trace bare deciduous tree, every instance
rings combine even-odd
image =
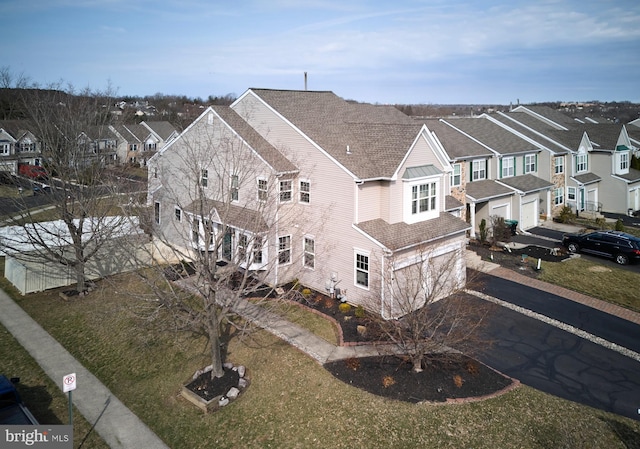
[[[303,265],[304,251],[291,245],[295,241],[302,241],[301,224],[304,220],[291,189],[299,172],[294,165],[246,124],[237,114],[227,107],[216,107],[207,111],[197,120],[172,144],[149,161],[149,221],[147,226],[153,236],[155,257],[166,276],[147,276],[154,300],[149,302],[153,314],[166,309],[175,329],[203,333],[209,340],[213,378],[224,375],[222,345],[230,327],[241,328],[246,324],[233,319],[239,306],[248,298],[264,298],[273,292],[272,288],[292,280]]]
[[[430,355],[445,353],[453,348],[457,350],[477,349],[485,346],[489,343],[482,340],[478,331],[484,323],[484,319],[490,309],[490,305],[478,305],[477,301],[470,302],[463,291],[474,280],[461,278],[460,263],[464,255],[458,250],[436,255],[431,247],[423,247],[413,263],[407,266],[400,267],[400,261],[389,261],[385,275],[392,280],[390,290],[385,296],[393,299],[383,304],[383,314],[372,324],[372,332],[385,341],[390,342],[399,353],[405,354],[410,358],[414,371],[421,372]]]
[[[33,248],[32,258],[38,257],[49,262],[71,267],[75,273],[78,291],[85,291],[87,261],[97,257],[105,245],[111,244],[114,237],[130,232],[129,221],[126,217],[118,217],[120,199],[115,195],[118,182],[115,178],[109,176],[105,166],[113,160],[112,154],[115,150],[112,139],[108,134],[110,93],[86,90],[76,93],[71,86],[62,91],[59,84],[44,90],[29,89],[23,92],[23,108],[30,116],[25,128],[35,137],[29,146],[20,149],[20,157],[36,161],[46,168],[49,180],[31,181],[32,185],[46,196],[46,201],[37,209],[31,208],[26,196],[31,194],[31,189],[24,189],[22,197],[17,200],[20,212],[12,218],[11,224],[22,227],[23,232],[3,240],[3,245],[19,253],[24,251],[25,246]],[[42,225],[41,209],[46,209],[47,221],[56,221],[62,225]]]

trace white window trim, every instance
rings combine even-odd
[[[502,163],[501,178],[506,178],[515,176],[515,157],[504,157],[506,158],[502,158]],[[506,169],[510,169],[510,173],[505,174],[505,170],[508,170]],[[504,163],[508,161],[510,164],[510,166],[506,166],[508,165]]]
[[[452,164],[452,170],[450,178],[450,183],[451,187],[459,187],[462,183],[462,165],[459,163],[454,163],[456,164]],[[456,176],[458,178],[458,182],[456,184],[455,180]],[[456,175],[456,168],[458,169],[458,173]]]
[[[208,184],[209,176],[208,169],[204,168],[202,168],[200,172],[200,186],[205,187],[203,188],[208,188]]]
[[[281,235],[277,237],[277,262],[278,266],[286,266],[292,264],[292,236],[289,234],[285,235]],[[284,249],[280,249],[280,239],[284,238],[288,238],[288,248]],[[286,251],[289,253],[288,261],[283,263],[280,260],[280,254]]]
[[[487,160],[485,159],[476,159],[471,162],[472,175],[471,176],[472,181],[486,180],[487,178]],[[475,178],[475,176],[476,171],[477,173],[484,172],[484,176]],[[476,164],[482,164],[482,167],[477,170],[475,169]]]
[[[586,153],[578,153],[576,156],[576,173],[583,173],[588,171],[588,157]],[[584,158],[584,163],[582,164],[580,161],[581,158]],[[580,169],[581,165],[584,165],[584,169]]]
[[[354,274],[353,282],[355,287],[368,291],[370,290],[371,282],[371,256],[370,251],[363,250],[359,249],[354,249],[354,256],[353,260]],[[367,277],[367,286],[358,283],[358,261],[357,259],[358,255],[362,256],[367,257],[367,271],[366,269]],[[359,270],[364,271],[365,270]]]
[[[566,200],[567,202],[572,201],[576,201],[577,199],[577,188],[572,186],[567,186],[566,196]],[[573,196],[573,198],[571,198],[569,197]]]
[[[294,193],[293,180],[291,179],[283,179],[278,181],[278,198],[280,203],[290,203],[292,202],[294,197]],[[288,182],[290,186],[290,190],[282,190],[282,184]],[[286,192],[289,192],[289,199],[285,199],[284,201],[282,198],[282,194]]]
[[[178,206],[175,206],[174,211],[174,217],[178,222],[182,222],[183,220],[183,213],[182,209]]]
[[[562,188],[556,188],[554,191],[554,205],[558,206],[564,204],[564,189]],[[560,201],[557,201],[558,197],[560,198]]]
[[[303,235],[302,247],[303,251],[302,264],[304,269],[311,270],[315,270],[316,256],[316,246],[315,237],[311,235]],[[313,243],[313,251],[311,252],[307,251],[306,244],[308,239]],[[312,257],[313,262],[313,266],[307,265],[307,261],[306,257],[309,253]]]
[[[556,156],[554,159],[554,173],[557,174],[563,174],[564,172],[564,165],[565,167],[564,160],[564,156]],[[560,163],[557,162],[560,161]]]
[[[298,193],[298,202],[301,204],[305,205],[309,205],[310,204],[311,194],[311,183],[309,179],[300,179],[298,185],[299,190]],[[308,185],[308,190],[303,192],[302,188],[302,183],[307,183]],[[302,201],[302,194],[306,194],[308,198],[308,201]]]
[[[532,173],[537,173],[537,155],[535,154],[528,154],[524,156],[524,172],[525,174]]]
[[[268,198],[268,192],[269,184],[267,179],[263,177],[258,177],[256,181],[257,195],[257,200],[261,202],[266,202]],[[265,183],[266,188],[267,189],[263,190],[260,188],[260,182],[262,181],[266,182]],[[261,192],[265,193],[264,194],[264,198],[261,198]]]
[[[404,197],[403,202],[403,221],[408,224],[411,224],[438,217],[441,209],[441,204],[440,200],[442,185],[440,176],[432,176],[423,178],[407,180],[404,183],[404,189],[403,193]],[[419,188],[420,185],[428,185],[430,190],[431,184],[435,184],[435,206],[425,211],[413,213],[412,209],[413,201],[413,187]],[[434,197],[429,195],[427,198],[429,200]]]

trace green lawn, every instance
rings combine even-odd
[[[265,332],[257,331],[248,338],[231,340],[228,360],[247,367],[251,385],[238,401],[213,414],[205,415],[178,396],[179,387],[188,380],[194,371],[207,363],[204,340],[193,336],[165,331],[138,318],[135,313],[137,305],[122,286],[135,284],[134,276],[121,275],[113,283],[99,282],[99,289],[86,298],[63,303],[55,291],[35,294],[18,299],[19,304],[40,323],[139,416],[172,448],[306,448],[310,447],[333,448],[406,448],[411,447],[472,448],[626,448],[640,440],[640,423],[563,400],[523,386],[500,397],[475,403],[451,405],[410,404],[379,398],[338,381],[309,357]],[[30,369],[30,365],[10,351],[4,351],[15,369]]]

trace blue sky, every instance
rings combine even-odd
[[[201,0],[1,0],[0,15],[4,19],[0,32],[0,65],[27,76],[42,86],[61,80],[78,88],[105,89],[109,83],[122,95],[177,94],[205,98],[211,95],[241,94],[248,88],[304,89],[304,72],[308,72],[309,90],[331,90],[343,98],[375,103],[476,104],[502,104],[547,101],[640,101],[640,3],[636,0],[600,1],[529,0],[464,1],[448,0],[271,0],[205,1]]]

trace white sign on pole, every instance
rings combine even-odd
[[[68,392],[76,389],[76,373],[72,373],[65,376],[64,375],[63,382],[63,392]]]

